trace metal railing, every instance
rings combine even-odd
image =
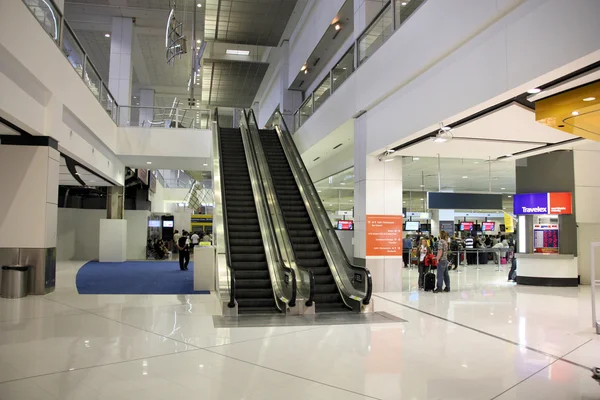
[[[76,72],[99,102],[103,108],[116,124],[117,123],[118,113],[118,106],[114,97],[109,90],[106,84],[101,78],[93,64],[79,41],[62,14],[52,0],[22,0],[25,5],[30,11],[53,41],[62,52]]]
[[[313,92],[308,95],[302,104],[294,114],[294,132],[301,127],[304,123],[341,85],[356,69],[370,58],[426,0],[390,0],[386,4],[352,44],[344,55],[327,74],[325,78]]]
[[[118,117],[116,121],[118,126],[125,127],[130,126],[149,127],[172,128],[199,129],[210,129],[210,125],[212,120],[212,111],[208,109],[169,107],[155,107],[133,106],[118,106]]]

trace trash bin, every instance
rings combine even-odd
[[[0,291],[0,297],[5,298],[21,298],[27,296],[27,288],[28,280],[27,278],[28,266],[2,266],[2,277]]]

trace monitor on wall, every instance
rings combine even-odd
[[[406,224],[405,230],[408,231],[418,231],[420,228],[420,223],[415,221],[407,221]]]

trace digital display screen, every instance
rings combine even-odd
[[[337,225],[337,229],[340,230],[353,230],[353,221],[349,220],[339,220]]]
[[[405,230],[408,231],[418,231],[420,228],[420,222],[411,221],[407,221],[406,224]]]
[[[174,221],[170,220],[164,220],[163,223],[163,227],[168,228],[172,228],[174,225]]]
[[[160,227],[160,221],[158,220],[149,220],[148,223],[148,227],[156,227],[154,228]]]
[[[472,231],[474,223],[472,222],[462,222],[460,228],[461,231]]]
[[[483,231],[494,231],[495,229],[495,222],[483,222],[482,225]]]

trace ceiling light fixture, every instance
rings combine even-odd
[[[227,49],[226,52],[226,54],[231,55],[239,55],[248,56],[250,52],[249,50],[237,50]]]
[[[334,29],[337,31],[341,30],[341,25],[338,23],[334,25]]]
[[[423,201],[424,199],[425,198],[421,198],[420,201]]]
[[[105,35],[104,35],[106,38],[110,38],[111,34],[110,36],[110,33],[105,33]]]
[[[301,67],[300,71],[305,71],[307,69],[307,65],[305,64]]]
[[[407,4],[407,2],[402,2],[401,4],[402,6],[406,6]]]
[[[394,158],[388,158],[383,161],[385,162],[390,162],[394,160]]]
[[[505,190],[505,188],[501,188],[501,190]]]
[[[573,111],[571,114],[574,116],[578,116],[579,114],[579,112],[577,111]]]
[[[203,166],[208,166],[208,164],[204,163]]]
[[[202,40],[198,39],[197,38],[196,43],[201,44]]]
[[[466,179],[469,177],[467,176],[462,176],[462,179]]]
[[[201,2],[200,4],[199,2],[197,5],[198,8],[201,8],[202,6]]]
[[[506,158],[511,157],[514,155],[510,153],[506,154],[505,157],[508,157]]]
[[[148,161],[147,162],[148,165],[152,164],[152,162]]]
[[[421,159],[418,157],[413,157],[413,161],[417,161]]]
[[[594,101],[597,98],[593,97],[586,97],[588,98],[584,98],[583,101],[586,102]]]
[[[304,69],[304,74],[306,75],[308,73],[308,69]]]
[[[511,194],[510,196],[509,194],[508,198],[512,198]]]
[[[444,143],[448,141],[448,139],[443,137],[437,137],[433,140],[435,144],[436,143]]]
[[[340,185],[345,185],[345,183],[343,182],[341,182]]]
[[[536,94],[541,92],[542,90],[538,88],[534,88],[527,90],[527,93],[532,94]]]

